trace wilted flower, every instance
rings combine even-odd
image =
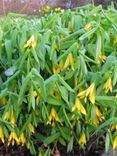
[[[112,92],[112,82],[111,78],[108,78],[108,79],[105,84],[104,83],[103,90],[104,88],[107,94],[108,91]]]
[[[31,37],[24,46],[24,48],[35,48],[36,44],[36,43],[34,35],[31,36]]]
[[[73,111],[77,111],[77,110],[81,112],[82,114],[86,115],[86,111],[79,99],[77,97],[75,104],[72,108],[72,113]]]

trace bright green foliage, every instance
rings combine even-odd
[[[95,7],[91,5],[79,8],[73,11],[69,10],[65,11],[62,13],[51,13],[46,17],[36,18],[32,18],[21,17],[10,14],[4,19],[0,19],[0,138],[3,143],[8,143],[8,145],[20,144],[25,145],[29,148],[32,154],[37,154],[34,146],[37,142],[47,144],[53,144],[53,149],[58,142],[64,146],[68,144],[67,149],[68,152],[72,150],[74,143],[78,144],[83,148],[93,135],[97,135],[101,133],[106,134],[106,152],[111,144],[115,150],[117,147],[117,95],[117,11],[112,7],[107,10],[103,10],[101,6]],[[50,151],[48,147],[47,155],[50,155]],[[43,150],[39,148],[40,152]]]

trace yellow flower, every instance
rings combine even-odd
[[[0,103],[4,105],[7,104],[7,99],[5,97],[1,99],[0,102]]]
[[[73,70],[74,70],[73,63],[74,65],[74,61],[72,53],[69,53],[65,62],[63,69],[65,69],[69,66],[71,65],[72,69]]]
[[[79,144],[82,145],[86,144],[86,136],[84,132],[83,132],[79,140]]]
[[[46,6],[46,9],[49,10],[52,8],[50,6]]]
[[[63,60],[61,60],[59,64],[55,67],[55,65],[53,65],[53,69],[52,69],[54,74],[58,74],[61,70],[62,72],[63,66]]]
[[[91,124],[92,123],[96,126],[100,125],[99,124],[99,121],[97,117],[96,117],[92,120]]]
[[[92,28],[92,27],[91,23],[87,23],[89,24],[86,24],[84,28],[86,31],[90,31]]]
[[[99,120],[100,121],[104,120],[104,116],[103,115],[98,108],[97,106],[96,109],[96,114]]]
[[[111,130],[117,130],[117,124],[113,124],[111,127]]]
[[[12,146],[16,143],[15,142],[18,144],[19,144],[19,140],[16,133],[15,132],[11,132],[11,133],[8,140],[8,146],[9,146],[11,142]]]
[[[28,127],[32,133],[35,133],[35,129],[33,125],[30,123],[28,126]]]
[[[103,115],[99,109],[97,108],[99,107],[95,107],[95,112],[96,116],[95,117],[92,121],[93,124],[97,126],[98,124],[99,126],[99,123],[103,121],[105,119]]]
[[[101,54],[100,53],[99,58],[101,62],[105,62],[107,57],[105,55]]]
[[[15,123],[15,119],[13,110],[12,109],[10,117],[10,121],[12,125],[13,127]]]
[[[60,72],[60,68],[55,68],[55,66],[53,66],[53,72],[54,74],[58,74]]]
[[[56,13],[57,12],[60,12],[61,10],[61,8],[59,7],[57,8],[55,8]]]
[[[117,135],[114,139],[113,144],[113,148],[114,150],[117,149]]]
[[[77,97],[75,104],[72,108],[72,112],[77,110],[81,112],[82,114],[86,115],[86,111],[79,99]]]
[[[38,91],[38,92],[37,91],[33,91],[33,96],[35,97],[35,101],[38,106],[40,99],[40,97],[38,93],[39,92],[40,94],[41,91],[39,87]]]
[[[6,120],[10,119],[9,118],[9,113],[7,112],[5,112],[4,116],[3,114],[3,119]]]
[[[51,111],[47,124],[52,124],[53,125],[55,121],[60,122],[61,124],[61,122],[55,109],[53,108],[52,107]]]
[[[22,143],[22,146],[26,143],[26,139],[24,135],[24,133],[21,133],[20,137],[19,138],[19,143]]]
[[[89,96],[89,99],[92,104],[96,103],[95,102],[95,83],[92,83],[88,89],[87,89],[86,93],[86,97]]]
[[[81,100],[82,99],[86,97],[86,90],[84,90],[80,92],[79,91],[78,96]]]
[[[79,93],[78,92],[78,97],[81,99],[87,97],[89,97],[90,102],[93,104],[95,103],[95,83],[92,83],[87,90],[84,90]]]
[[[24,48],[34,48],[36,45],[36,43],[34,35],[31,36],[31,37],[24,46]]]
[[[4,136],[2,128],[0,126],[0,139],[4,144]]]
[[[103,90],[104,88],[107,94],[108,91],[112,92],[112,82],[111,78],[108,78],[108,79],[105,84],[104,83]]]

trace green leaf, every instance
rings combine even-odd
[[[80,36],[79,40],[81,41],[87,38],[93,34],[97,29],[99,27],[96,27],[92,29],[81,36]]]
[[[24,99],[26,90],[28,85],[29,85],[31,78],[31,73],[29,73],[26,77],[22,83],[22,86],[21,86],[19,95],[18,100],[18,104],[21,105]]]
[[[52,105],[59,106],[65,105],[63,104],[65,103],[61,100],[57,99],[53,96],[48,96],[47,99],[47,103]]]
[[[73,135],[70,139],[70,140],[67,146],[67,153],[71,152],[73,149],[73,144],[74,138]]]
[[[66,89],[71,92],[75,92],[74,91],[64,80],[60,75],[57,75],[58,79],[63,86],[65,86]]]
[[[100,56],[102,49],[101,51],[102,47],[102,41],[101,34],[99,33],[97,33],[97,37],[96,48],[96,54],[95,59],[97,62],[99,58],[99,54]]]
[[[106,133],[105,146],[105,152],[107,153],[109,151],[110,145],[110,138],[108,133]]]
[[[57,139],[59,138],[60,134],[59,132],[56,133],[46,138],[44,141],[45,144],[49,144],[53,142]]]
[[[40,86],[42,94],[42,96],[45,100],[46,96],[46,90],[45,83],[43,78],[35,68],[33,68],[31,72],[33,73],[31,74],[35,74],[33,75],[37,76],[38,80],[38,83]],[[38,88],[37,91],[38,93]]]
[[[10,66],[12,62],[12,52],[11,54],[12,49],[11,40],[6,40],[5,42],[5,46],[7,57],[8,65]]]

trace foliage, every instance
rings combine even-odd
[[[58,143],[67,146],[67,153],[73,149],[74,144],[78,144],[81,148],[85,148],[87,143],[93,135],[106,134],[105,148],[107,152],[109,145],[112,145],[114,149],[117,148],[117,95],[116,97],[117,89],[117,19],[117,12],[112,6],[107,10],[103,10],[101,6],[95,7],[91,5],[78,8],[74,10],[67,10],[62,13],[58,13],[54,12],[45,17],[29,19],[10,14],[5,19],[1,18],[0,21],[0,138],[2,142],[7,144],[8,146],[18,144],[25,146],[29,149],[33,155],[36,155],[35,147],[39,148],[40,154],[44,152],[41,147],[42,143],[49,148],[46,151],[45,155],[50,155],[49,143],[54,151],[54,149]]]

